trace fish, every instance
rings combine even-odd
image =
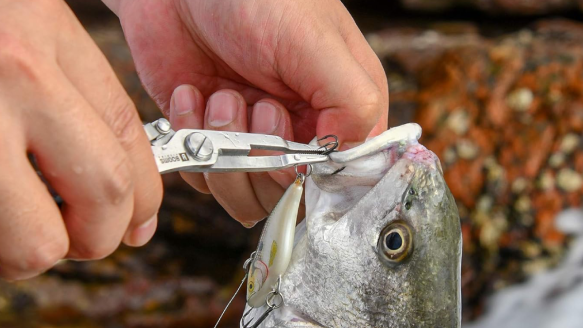
[[[367,156],[341,163],[330,162],[314,165],[305,185],[306,218],[296,227],[293,249],[290,261],[279,282],[281,305],[268,314],[257,327],[330,327],[334,328],[353,327],[461,327],[461,250],[462,242],[459,216],[455,201],[446,184],[438,157],[419,143],[418,137],[389,141]],[[246,306],[245,315],[257,318],[266,312],[267,306],[253,308]]]

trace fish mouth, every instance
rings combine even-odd
[[[311,213],[322,215],[326,213],[333,213],[333,217],[338,219],[348,212],[351,208],[381,181],[392,169],[403,170],[403,174],[397,175],[395,183],[411,184],[412,175],[405,172],[418,172],[414,175],[433,177],[439,180],[444,176],[438,157],[415,139],[407,139],[391,143],[374,153],[347,163],[342,164],[331,161],[313,166],[311,180],[317,188],[306,188],[306,197],[311,197],[320,200],[312,202],[313,206],[307,204],[306,210]],[[396,165],[401,162],[406,165]]]
[[[443,171],[439,160],[437,156],[413,138],[401,140],[384,145],[384,148],[377,149],[376,153],[369,154],[346,163],[341,163],[335,162],[333,156],[331,161],[322,164],[314,165],[312,177],[318,188],[327,192],[337,193],[351,187],[366,187],[371,188],[379,182],[395,165],[400,160],[404,159],[431,171],[436,169],[443,176]]]
[[[334,182],[333,176],[358,178],[360,185],[374,186],[388,171],[404,153],[410,153],[413,159],[415,154],[421,154],[425,148],[417,143],[421,135],[421,128],[418,124],[412,123],[408,123],[400,126],[394,127],[386,131],[375,137],[369,139],[364,143],[356,147],[344,151],[329,153],[330,161],[315,165],[313,171],[314,175],[323,177]],[[311,143],[314,145],[318,144],[315,138]],[[323,187],[319,183],[317,182],[318,187]]]
[[[333,153],[330,154],[330,158],[336,163],[345,163],[352,162],[361,158],[373,155],[396,144],[404,144],[412,142],[416,142],[420,139],[422,131],[420,126],[415,123],[409,123],[394,127],[386,131],[375,137],[369,139],[364,143],[358,146],[345,151]]]

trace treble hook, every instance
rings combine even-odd
[[[323,137],[317,140],[317,141],[321,141],[329,138],[333,138],[334,140],[327,143],[320,147],[324,149],[324,151],[320,154],[325,155],[327,155],[331,153],[337,149],[339,145],[338,137],[335,135],[327,135]]]

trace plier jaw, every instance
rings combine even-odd
[[[143,126],[149,138],[157,165],[160,173],[167,173],[176,171],[199,172],[252,172],[269,171],[298,166],[325,162],[329,160],[328,154],[339,144],[332,142],[324,146],[310,145],[288,141],[276,136],[259,134],[189,129],[174,131],[167,120],[163,118]],[[248,156],[252,149],[268,150],[284,152],[280,155],[262,156]]]

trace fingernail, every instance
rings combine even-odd
[[[252,123],[252,127],[251,132],[258,133],[271,134],[275,132],[278,126],[281,114],[279,110],[272,104],[268,102],[259,102],[254,105],[253,112]]]
[[[192,86],[188,85],[181,85],[174,90],[171,102],[171,104],[176,115],[182,116],[194,112],[196,104],[196,94]]]
[[[208,124],[212,126],[217,128],[222,127],[229,124],[235,120],[237,113],[239,105],[238,99],[232,94],[228,92],[217,92],[210,97],[207,107],[208,111]]]
[[[124,243],[125,243],[131,246],[138,247],[145,245],[153,236],[155,232],[157,223],[157,214],[147,221],[133,230],[128,232],[128,233],[124,238]]]
[[[257,223],[261,221],[260,219],[259,221],[255,221],[241,222],[241,223],[245,228],[249,229],[254,227]]]

